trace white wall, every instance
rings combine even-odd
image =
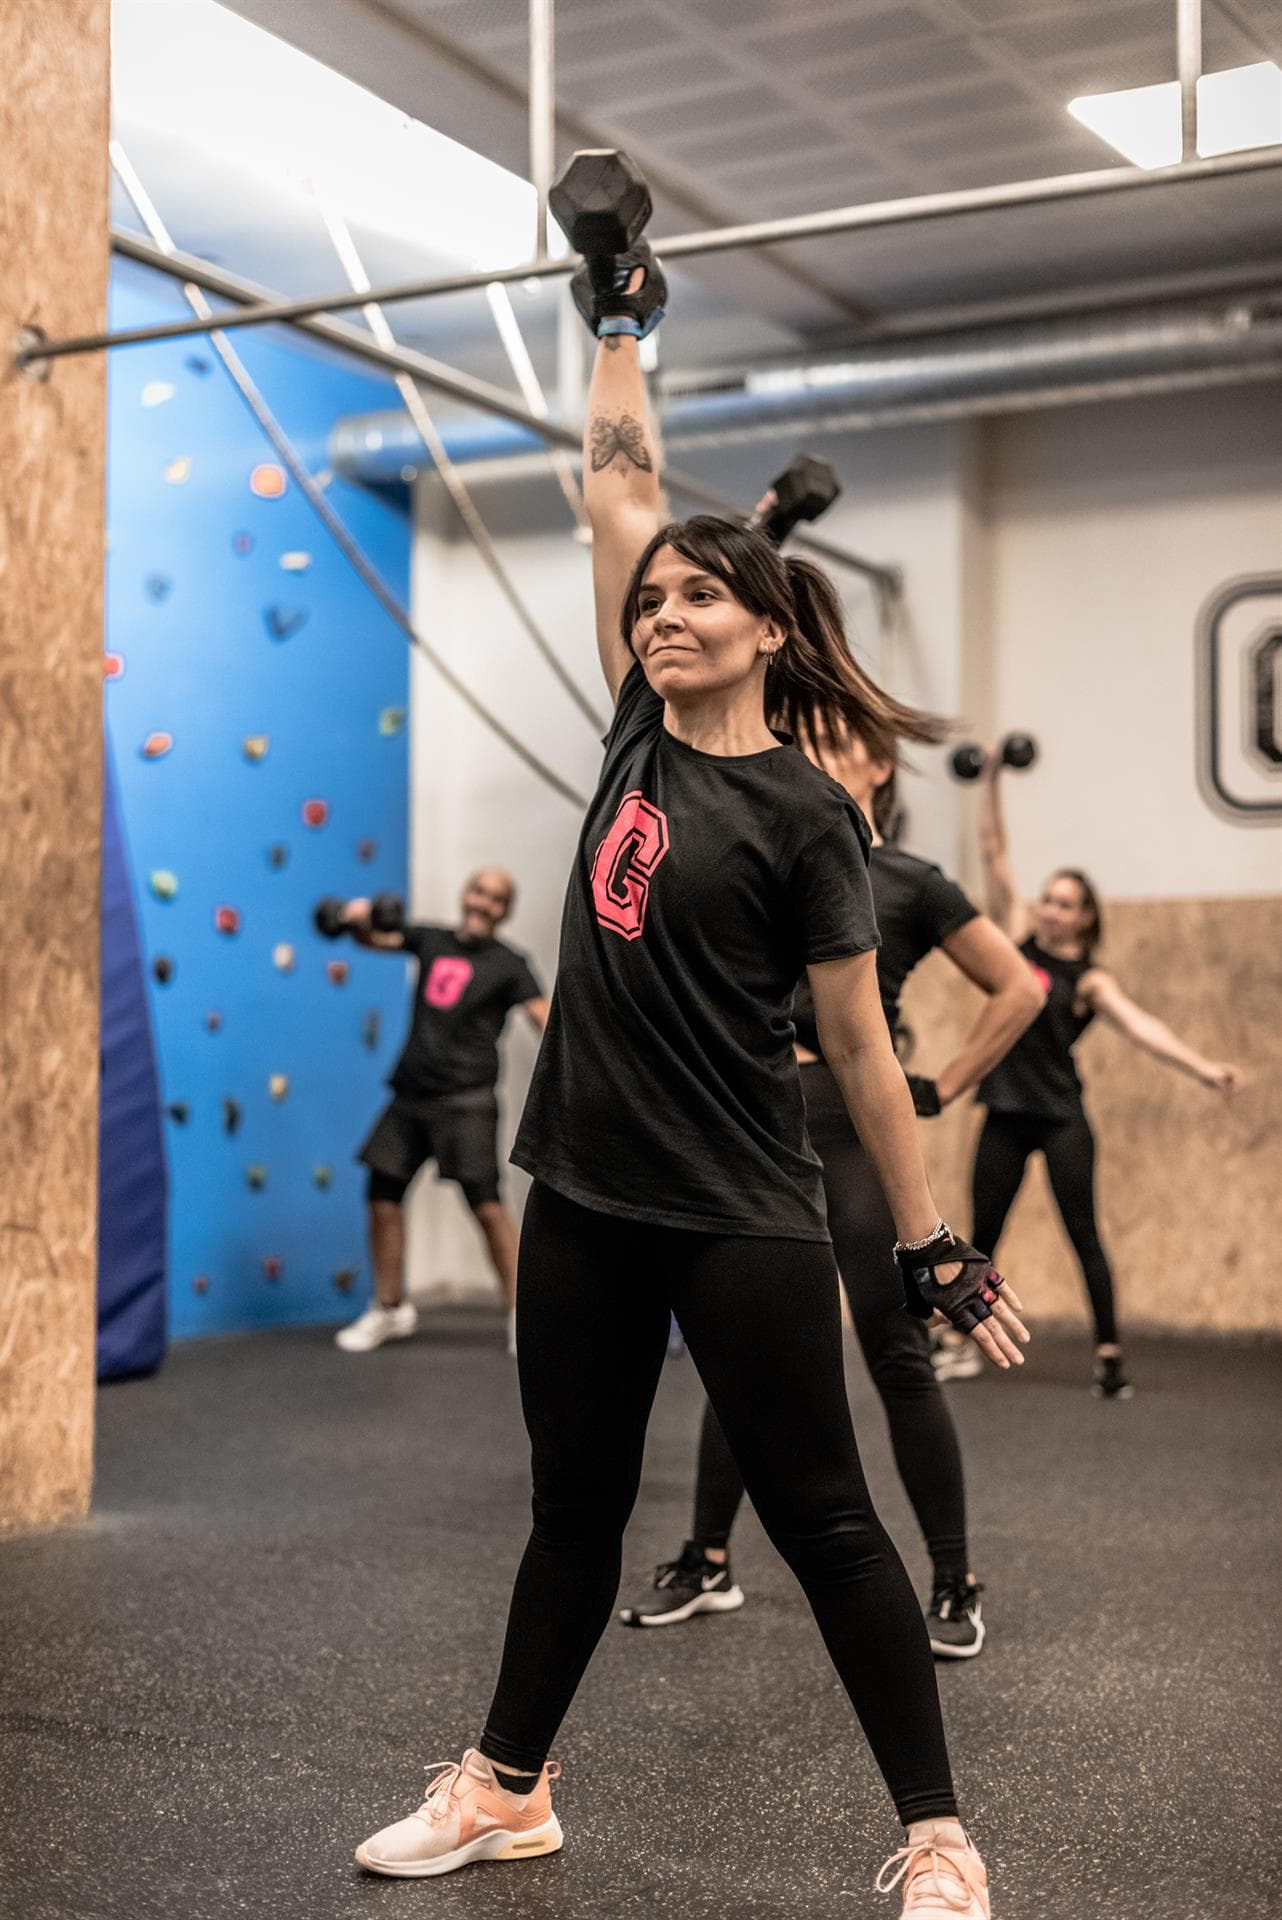
[[[1262,894],[1282,886],[1282,841],[1277,827],[1253,827],[1214,813],[1197,789],[1194,639],[1198,611],[1212,591],[1237,575],[1282,570],[1282,386],[1269,384],[1015,416],[990,423],[985,434],[982,519],[989,538],[993,718],[998,729],[1025,728],[1043,741],[1043,763],[1024,781],[1011,783],[1012,848],[1020,881],[1033,888],[1051,864],[1078,864],[1094,874],[1106,895],[1136,899]]]
[[[1011,792],[1016,868],[1031,888],[1051,863],[1085,864],[1108,896],[1177,898],[1273,892],[1282,880],[1280,835],[1227,822],[1209,809],[1194,783],[1193,621],[1204,596],[1230,575],[1282,567],[1282,387],[1268,386],[1031,414],[986,423],[936,424],[811,441],[837,467],[845,491],[819,530],[831,540],[906,569],[905,612],[891,633],[880,632],[872,596],[855,575],[837,574],[860,655],[899,694],[962,719],[964,734],[1028,727],[1042,741],[1042,764]],[[543,785],[418,660],[412,680],[412,904],[417,915],[450,920],[465,875],[481,862],[511,866],[522,892],[510,934],[551,981],[562,898],[577,838],[579,811]],[[522,738],[587,795],[600,760],[594,732],[536,654],[432,481],[421,486],[414,586],[415,614],[452,663]],[[551,480],[483,484],[477,497],[512,573],[556,647],[604,714],[593,645],[588,552],[574,539],[566,506]],[[414,1289],[488,1290],[485,1266],[457,1193],[423,1181],[411,1207],[410,1278]],[[906,783],[913,848],[976,881],[968,792],[942,777],[943,751],[916,754],[922,776]],[[747,504],[801,446],[797,436],[680,453],[680,464]],[[530,1035],[513,1030],[506,1045],[502,1093],[509,1139],[535,1053]],[[526,1180],[510,1169],[508,1190],[519,1205]]]

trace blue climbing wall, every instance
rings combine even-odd
[[[175,1336],[349,1316],[367,1283],[361,1180],[352,1156],[378,1108],[408,1014],[404,961],[319,939],[310,916],[318,896],[406,889],[408,644],[332,545],[203,338],[122,350],[110,357],[105,706],[151,997],[170,1176],[170,1327]],[[326,436],[336,415],[394,404],[391,384],[280,336],[231,335],[312,473],[323,470]],[[398,597],[408,594],[410,530],[404,498],[380,498],[333,480],[329,497]],[[113,267],[111,321],[118,328],[186,314],[173,283],[129,263]]]

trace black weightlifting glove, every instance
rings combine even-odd
[[[595,337],[625,332],[640,340],[652,333],[664,316],[668,292],[665,276],[647,241],[640,239],[625,254],[587,258],[570,281],[574,304]],[[641,286],[633,294],[626,291],[638,266],[646,270]]]
[[[897,1242],[894,1252],[904,1284],[907,1311],[921,1319],[930,1319],[936,1311],[942,1312],[954,1327],[967,1335],[990,1316],[1004,1280],[983,1253],[956,1237],[942,1221],[938,1232],[923,1246],[904,1247]],[[935,1268],[961,1261],[963,1270],[955,1280],[943,1286],[934,1279]]]
[[[931,1078],[910,1073],[906,1075],[916,1114],[922,1117],[936,1117],[942,1112],[942,1105],[936,1082]]]

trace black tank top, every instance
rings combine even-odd
[[[1028,1114],[1048,1118],[1071,1118],[1081,1103],[1081,1085],[1071,1051],[1094,1017],[1093,1011],[1081,1014],[1075,1011],[1080,980],[1093,964],[1087,960],[1065,960],[1046,953],[1030,935],[1019,949],[1048,992],[1039,1016],[979,1085],[976,1098],[992,1111]]]

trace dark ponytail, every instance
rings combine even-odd
[[[939,717],[899,701],[876,684],[857,663],[849,646],[841,602],[828,576],[811,562],[794,555],[783,556],[763,533],[717,517],[701,515],[660,528],[636,563],[621,609],[621,636],[630,648],[639,616],[640,589],[654,554],[669,546],[693,565],[719,578],[748,611],[772,620],[788,636],[767,666],[764,713],[770,722],[812,743],[856,733],[872,758],[898,764],[901,740],[935,745],[946,737],[948,724]]]
[[[1103,940],[1102,905],[1096,889],[1089,878],[1082,870],[1064,867],[1056,870],[1053,878],[1065,878],[1074,883],[1080,891],[1082,908],[1089,915],[1087,926],[1079,936],[1084,944],[1086,961],[1093,962],[1096,950]]]

